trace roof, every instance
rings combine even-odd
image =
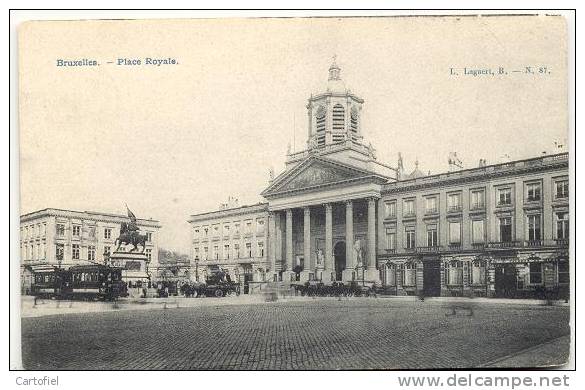
[[[210,219],[223,218],[223,217],[239,215],[252,214],[260,212],[268,212],[268,202],[260,202],[252,205],[244,205],[237,207],[226,209],[217,210],[196,214],[192,214],[187,222],[192,222]]]
[[[107,222],[113,222],[118,223],[128,221],[128,216],[124,215],[91,211],[79,211],[54,208],[47,208],[20,215],[21,222],[23,222],[46,216],[60,216],[72,218],[87,219],[97,220]],[[152,219],[147,219],[137,218],[137,224],[142,225],[159,228],[161,228],[160,221]]]
[[[482,180],[494,177],[500,177],[520,174],[528,172],[568,168],[569,157],[568,153],[560,153],[558,154],[550,155],[498,164],[489,165],[481,167],[466,169],[438,174],[430,175],[424,175],[421,177],[410,177],[410,175],[405,179],[393,183],[389,183],[385,185],[382,192],[387,193],[408,191],[423,188],[462,182]]]

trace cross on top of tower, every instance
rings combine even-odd
[[[340,78],[340,69],[338,65],[336,63],[336,55],[333,55],[332,60],[333,58],[333,61],[329,69],[329,80],[339,80]]]

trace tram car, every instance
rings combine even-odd
[[[66,270],[56,267],[52,270],[36,272],[33,285],[31,289],[33,295],[42,298],[46,298],[84,300],[114,300],[120,297],[128,296],[126,283],[122,279],[122,269],[103,265],[96,264],[94,265],[85,265],[73,266]]]
[[[70,273],[64,269],[55,267],[56,268],[35,272],[34,275],[33,282],[31,288],[31,295],[41,298],[61,298],[68,291],[70,283]]]
[[[112,267],[96,264],[92,265],[85,265],[73,266],[68,270],[71,274],[71,280],[70,287],[68,294],[71,299],[104,300],[114,300],[120,297],[128,296],[127,285],[122,279],[122,269],[117,267]]]

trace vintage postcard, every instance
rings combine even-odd
[[[542,368],[562,366],[568,361],[571,339],[572,271],[570,156],[567,20],[559,15],[499,15],[231,18],[27,21],[18,25],[18,66],[20,194],[20,250],[10,260],[20,270],[21,366],[28,370],[356,370]]]

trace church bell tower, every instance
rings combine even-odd
[[[361,126],[361,112],[363,100],[353,94],[345,85],[340,75],[341,71],[334,58],[329,70],[329,74],[326,90],[310,97],[307,104],[308,122],[308,149],[321,148],[329,145],[351,141],[361,143],[362,139]]]

